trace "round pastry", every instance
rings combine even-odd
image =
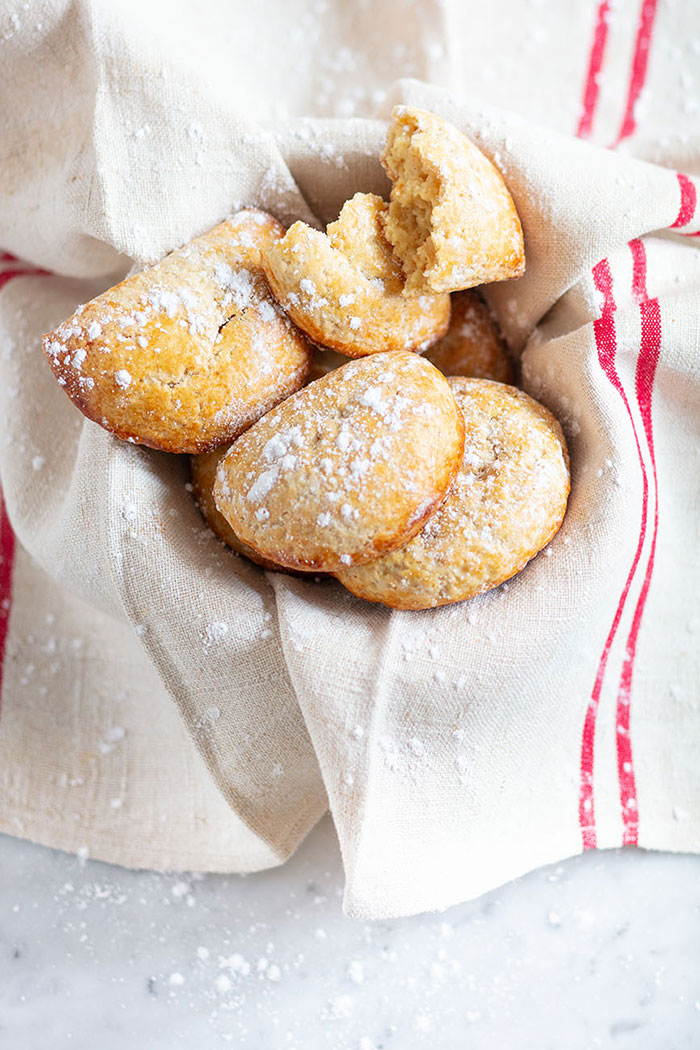
[[[475,145],[452,125],[434,114],[398,105],[393,111],[386,144],[381,160],[393,184],[388,211],[383,218],[384,232],[403,268],[407,293],[455,291],[519,276],[524,272],[525,262],[522,229],[513,201],[499,171]]]
[[[236,440],[218,468],[213,494],[218,508],[238,536],[266,558],[286,566],[307,571],[332,570],[367,561],[406,543],[421,527],[443,499],[459,467],[463,446],[463,421],[448,382],[435,367],[416,354],[395,351],[363,358],[333,371],[283,402]]]
[[[313,353],[306,339],[285,316],[270,291],[260,265],[261,250],[282,238],[285,229],[263,211],[245,210],[79,308],[71,318],[44,338],[44,348],[59,383],[82,412],[118,437],[174,453],[206,451],[234,438],[275,404],[304,385]]]
[[[450,303],[447,295],[430,292],[408,297],[402,294],[404,285],[400,267],[394,258],[381,230],[381,219],[388,206],[376,195],[358,193],[344,205],[337,220],[328,226],[325,234],[301,222],[294,223],[284,237],[264,252],[263,263],[270,286],[290,317],[314,342],[353,357],[388,351],[425,349],[445,333],[449,322]]]
[[[335,576],[356,596],[398,609],[424,609],[464,600],[494,587],[516,574],[558,531],[564,516],[569,490],[568,454],[561,428],[549,411],[520,390],[486,380],[457,377],[448,380],[465,419],[465,447],[461,468],[446,499],[417,536],[404,547],[371,563],[336,571]]]
[[[476,291],[468,290],[453,294],[450,325],[445,336],[425,352],[424,356],[446,375],[488,379],[503,383],[512,383],[514,379],[514,368],[498,327],[486,304]]]
[[[210,452],[198,454],[191,457],[191,473],[193,492],[198,506],[206,522],[213,533],[236,553],[244,556],[266,570],[285,571],[282,567],[264,558],[241,540],[218,510],[215,503],[212,491],[219,462],[228,451],[231,445],[225,444]]]

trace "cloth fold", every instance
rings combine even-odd
[[[354,915],[385,917],[445,906],[586,847],[634,843],[653,848],[700,850],[700,778],[694,750],[700,724],[698,649],[698,441],[700,245],[696,178],[570,137],[444,87],[407,79],[394,85],[369,119],[323,117],[254,123],[239,100],[179,49],[165,55],[153,33],[129,37],[129,16],[94,2],[40,5],[49,13],[35,43],[28,28],[4,44],[15,82],[9,95],[6,160],[1,160],[0,243],[13,255],[0,263],[0,477],[18,548],[2,545],[9,615],[3,623],[0,828],[130,865],[252,871],[285,860],[330,803],[347,872],[346,909]],[[510,583],[465,604],[416,614],[362,604],[337,585],[265,573],[230,553],[205,529],[187,489],[187,460],[121,443],[81,417],[58,387],[41,353],[40,336],[135,265],[158,257],[243,205],[261,206],[281,219],[325,224],[353,192],[389,192],[378,158],[390,105],[401,101],[436,111],[467,133],[501,167],[523,222],[528,262],[524,278],[486,288],[486,296],[522,366],[524,387],[558,415],[570,445],[573,491],[563,528],[550,546]],[[444,32],[455,10],[439,4]]]

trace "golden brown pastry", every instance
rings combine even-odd
[[[170,255],[157,264],[130,277],[78,309],[73,316],[44,338],[44,348],[59,383],[82,412],[116,436],[175,453],[205,451],[232,439],[279,401],[304,385],[313,353],[306,339],[285,316],[270,291],[260,265],[260,252],[281,238],[285,231],[272,217],[261,211],[245,210]]]
[[[275,571],[287,571],[280,566],[264,558],[241,540],[218,510],[215,503],[212,491],[216,476],[216,471],[220,461],[230,448],[228,443],[210,452],[198,454],[191,457],[191,472],[193,491],[198,506],[206,522],[214,534],[235,552],[246,557],[264,569]]]
[[[451,124],[434,114],[410,107],[396,106],[393,112],[382,162],[393,184],[388,211],[382,220],[385,234],[404,270],[407,293],[450,292],[520,276],[526,268],[521,224],[510,194],[498,169],[471,141]]]
[[[476,291],[467,290],[453,294],[450,325],[445,336],[425,352],[425,356],[447,376],[460,376],[488,379],[504,383],[512,383],[514,379],[514,369],[506,345],[486,304]]]
[[[424,350],[447,331],[450,309],[449,296],[432,292],[408,297],[402,294],[404,284],[400,269],[382,233],[380,219],[388,207],[381,198],[371,194],[356,194],[342,209],[338,219],[322,233],[301,222],[293,223],[284,238],[265,251],[263,262],[270,286],[290,317],[314,342],[352,357],[397,350]]]
[[[337,570],[335,575],[355,596],[398,609],[423,609],[468,599],[509,579],[552,539],[563,521],[569,490],[568,454],[561,428],[549,411],[520,390],[486,380],[457,377],[448,380],[465,419],[465,446],[461,468],[447,497],[420,532],[406,546],[368,564]]]
[[[429,362],[410,352],[374,354],[346,364],[284,401],[239,438],[219,465],[214,491],[215,504],[239,537],[266,558],[294,569],[330,571],[367,561],[408,542],[443,499],[460,465],[463,445],[463,421],[447,380]]]

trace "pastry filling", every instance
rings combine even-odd
[[[402,265],[406,280],[406,290],[418,290],[424,287],[423,276],[429,273],[436,260],[436,249],[433,239],[432,215],[434,207],[439,204],[441,193],[440,180],[434,172],[428,171],[412,145],[413,129],[402,126],[398,131],[385,155],[385,161],[394,181],[388,213],[384,221],[386,235]]]

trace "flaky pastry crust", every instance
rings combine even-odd
[[[225,444],[212,451],[195,455],[190,458],[193,494],[203,518],[213,533],[236,553],[245,557],[264,569],[274,571],[288,571],[260,555],[237,536],[229,524],[217,509],[212,492],[219,462],[230,448],[230,444]]]
[[[133,275],[79,308],[71,318],[44,337],[44,349],[58,381],[83,414],[120,438],[174,453],[205,451],[234,438],[271,407],[305,384],[313,351],[305,338],[289,321],[271,293],[260,265],[261,250],[282,238],[285,229],[265,212],[245,210],[174,252],[155,265]]]
[[[499,585],[520,571],[553,537],[563,521],[569,492],[568,453],[560,426],[548,410],[519,389],[485,380],[458,377],[448,380],[465,419],[465,446],[461,468],[447,497],[418,535],[402,548],[368,564],[335,571],[335,575],[346,588],[360,598],[404,610],[419,610],[465,600]]]
[[[520,276],[526,268],[521,224],[511,196],[499,170],[471,141],[451,124],[434,114],[410,107],[397,106],[394,110],[381,160],[393,184],[388,211],[382,219],[385,235],[403,266],[407,293],[451,292]]]
[[[284,401],[239,438],[219,465],[214,491],[215,503],[236,534],[263,556],[293,569],[328,571],[370,560],[407,542],[441,503],[460,465],[463,445],[463,421],[447,380],[429,362],[410,352],[376,354],[346,364]]]
[[[513,364],[497,325],[486,304],[477,292],[468,290],[453,294],[450,324],[445,336],[425,352],[425,356],[447,376],[459,376],[488,379],[512,385],[515,377]]]

